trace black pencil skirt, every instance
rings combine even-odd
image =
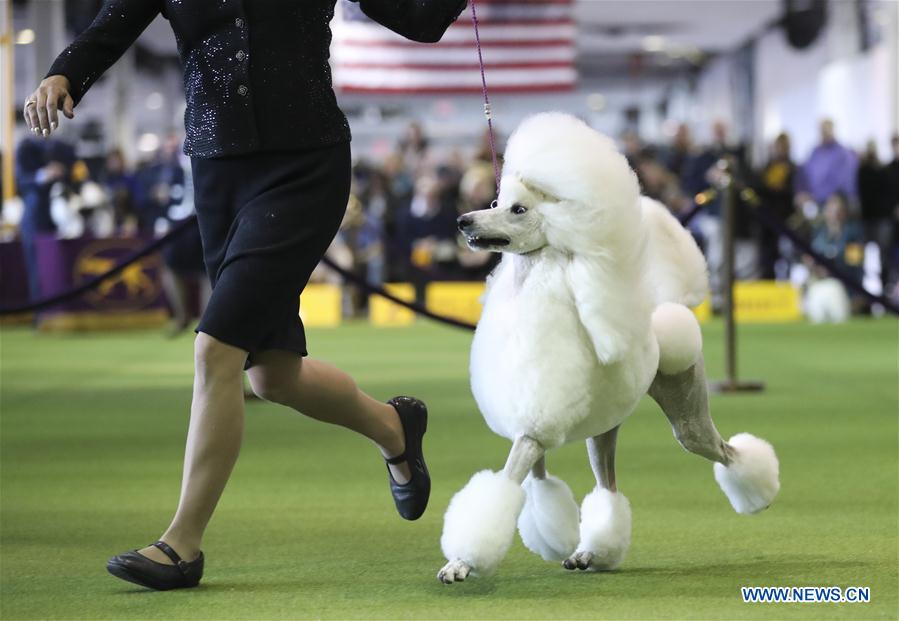
[[[292,351],[302,356],[307,354],[305,333],[299,315],[300,294],[337,232],[347,206],[351,174],[350,143],[340,143],[323,148],[299,151],[260,153],[212,159],[192,158],[192,165],[195,200],[207,272],[214,288],[197,330],[248,352],[247,367],[252,366],[254,354],[271,349]]]

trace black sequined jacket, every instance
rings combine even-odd
[[[56,59],[47,75],[67,76],[76,105],[93,83],[116,61],[160,12],[169,20],[175,34],[183,67],[186,96],[185,127],[185,153],[206,158],[272,150],[294,149],[328,145],[349,140],[351,131],[333,93],[328,59],[335,0],[106,0],[94,22]],[[468,0],[355,0],[369,17],[411,40],[436,43],[465,6]]]

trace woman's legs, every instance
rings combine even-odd
[[[376,444],[384,457],[398,456],[405,450],[404,435],[398,414],[392,406],[377,400],[362,392],[348,374],[324,362],[301,357],[295,353],[283,350],[269,350],[254,356],[254,364],[247,373],[255,393],[263,399],[285,405],[315,419],[348,428],[369,438]],[[403,463],[389,468],[396,482],[402,484],[409,480],[410,474],[407,464]]]
[[[198,557],[203,534],[227,482],[237,458],[243,433],[244,413],[242,374],[247,352],[224,343],[204,333],[198,333],[195,346],[195,378],[180,501],[173,521],[161,538],[187,561]],[[288,406],[316,419],[346,427],[371,439],[385,457],[399,455],[405,450],[403,429],[394,407],[374,399],[361,391],[351,377],[333,366],[286,351],[273,350],[258,354],[248,374],[254,390],[261,398]],[[394,479],[401,484],[409,480],[408,466],[403,463],[389,466]],[[139,551],[145,556],[161,563],[172,564],[156,547],[150,546]]]
[[[173,548],[183,559],[190,561],[198,556],[203,534],[227,482],[239,453],[244,427],[244,404],[242,372],[248,352],[222,342],[202,332],[197,335],[195,346],[195,374],[193,398],[185,454],[180,501],[173,521],[161,538]],[[140,550],[141,554],[162,563],[171,564],[170,560],[153,546]]]

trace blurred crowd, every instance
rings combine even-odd
[[[820,123],[820,142],[804,162],[792,159],[789,134],[783,133],[774,140],[764,166],[751,167],[744,146],[733,142],[724,123],[714,123],[709,144],[696,144],[687,125],[678,127],[669,144],[647,145],[632,131],[619,137],[622,149],[639,178],[644,193],[665,203],[675,214],[684,215],[702,205],[689,226],[709,259],[714,291],[720,289],[721,241],[721,194],[715,191],[725,174],[745,190],[736,205],[736,267],[738,278],[790,280],[802,284],[824,276],[819,266],[753,217],[752,211],[758,202],[811,242],[814,251],[834,261],[858,283],[868,276],[868,290],[896,297],[899,272],[899,136],[893,137],[891,161],[881,162],[873,142],[860,154],[838,142],[832,121]],[[466,211],[489,208],[496,193],[489,138],[485,133],[471,153],[434,146],[420,124],[412,122],[387,154],[376,159],[360,158],[354,163],[351,195],[341,231],[328,253],[333,262],[377,285],[387,282],[413,282],[421,292],[428,280],[482,280],[498,260],[495,255],[467,250],[456,235],[456,218]],[[29,269],[32,298],[40,297],[32,239],[38,233],[55,233],[61,237],[94,236],[158,236],[193,212],[189,162],[181,153],[179,135],[166,136],[154,155],[132,167],[115,149],[101,158],[79,159],[71,146],[59,140],[27,138],[17,147],[16,176],[20,207],[6,205],[2,214],[4,235],[20,237]],[[165,250],[167,295],[176,299],[190,280],[204,281],[199,233],[193,229]],[[354,289],[347,289],[347,314],[363,311],[368,297]],[[312,278],[321,281],[341,281],[329,268],[321,267]],[[186,310],[175,309],[176,327],[187,326]]]
[[[832,120],[821,120],[819,141],[805,161],[793,160],[789,133],[780,133],[770,145],[765,163],[757,168],[749,165],[744,146],[729,141],[727,127],[721,122],[713,124],[711,144],[694,145],[687,125],[679,126],[669,146],[643,145],[634,133],[623,138],[624,151],[641,181],[644,193],[665,203],[675,212],[686,213],[699,203],[704,207],[690,225],[709,260],[713,291],[717,290],[721,260],[721,196],[706,190],[718,187],[724,170],[732,177],[738,189],[735,208],[736,266],[737,278],[790,280],[802,286],[827,276],[821,266],[755,217],[752,210],[759,204],[786,226],[810,242],[814,252],[834,262],[841,272],[860,284],[867,274],[866,288],[874,293],[896,298],[899,262],[899,136],[892,136],[890,160],[881,163],[875,141],[870,140],[861,154],[838,142]],[[856,311],[865,307],[864,300],[854,299]]]

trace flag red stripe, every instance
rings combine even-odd
[[[520,5],[529,6],[554,5],[572,5],[574,0],[517,0],[510,2],[510,0],[476,0],[478,5],[487,5],[510,6]],[[470,6],[466,10],[470,15]]]
[[[441,48],[467,48],[473,45],[472,41],[443,42],[435,44],[426,44],[414,42],[396,41],[370,41],[351,39],[338,39],[337,43],[343,46],[350,46],[372,48],[401,48],[414,49],[422,46]],[[539,40],[526,41],[521,40],[491,41],[481,39],[481,48],[500,47],[519,47],[523,48],[536,47],[548,47],[573,46],[573,39]]]
[[[337,87],[338,92],[352,94],[380,94],[384,95],[395,94],[466,94],[481,93],[481,87],[468,86],[422,87],[366,87],[347,85]],[[523,84],[519,85],[490,85],[490,93],[527,93],[572,91],[576,85],[572,82],[562,82],[564,83],[532,85]]]
[[[539,18],[531,20],[523,19],[506,20],[501,18],[495,19],[483,19],[479,17],[478,22],[479,26],[508,26],[512,27],[527,26],[541,26],[545,25],[550,26],[563,25],[567,26],[576,24],[572,18]],[[465,20],[460,18],[449,27],[454,28],[472,28],[472,21],[469,19]]]
[[[479,63],[460,63],[456,64],[446,63],[401,63],[379,62],[337,62],[336,67],[350,69],[398,69],[421,70],[467,70],[465,71],[479,69]],[[485,62],[485,68],[498,70],[505,69],[530,69],[553,68],[571,68],[575,65],[573,61],[547,61],[543,62]]]

